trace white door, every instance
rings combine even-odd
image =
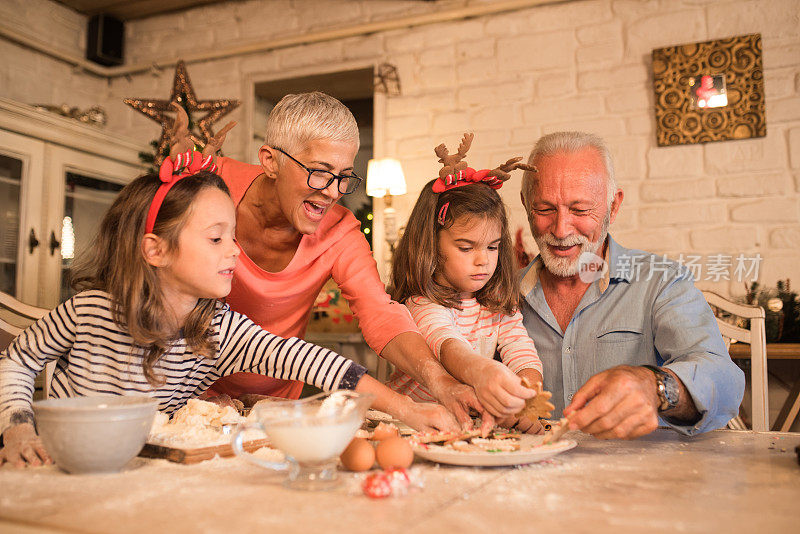
[[[70,286],[69,270],[73,262],[91,243],[106,211],[125,184],[143,173],[137,166],[58,146],[48,144],[46,148],[44,233],[42,234],[40,291],[38,301],[41,307],[54,307],[75,293]]]
[[[38,269],[43,248],[42,209],[41,205],[43,166],[46,143],[0,129],[0,291],[7,293],[28,304],[37,305]]]

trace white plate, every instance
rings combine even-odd
[[[531,463],[541,461],[576,447],[576,441],[568,439],[563,439],[551,444],[540,445],[543,436],[522,436],[521,450],[506,452],[462,452],[435,445],[418,445],[414,447],[415,454],[422,458],[433,462],[464,466],[506,466]]]

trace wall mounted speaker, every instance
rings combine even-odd
[[[102,65],[108,66],[121,65],[124,60],[124,22],[108,15],[99,14],[91,17],[88,23],[86,57],[90,60]]]

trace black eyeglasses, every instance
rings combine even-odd
[[[352,193],[357,189],[363,179],[357,175],[352,171],[346,174],[337,175],[327,170],[309,168],[282,149],[277,147],[272,147],[282,153],[299,165],[308,173],[307,185],[311,188],[317,190],[323,190],[329,187],[335,180],[338,181],[337,186],[339,192],[344,195]]]

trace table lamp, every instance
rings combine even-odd
[[[405,194],[407,190],[406,184],[400,161],[393,158],[381,158],[379,159],[371,159],[368,163],[366,189],[367,195],[378,198],[384,198],[384,207],[383,211],[385,239],[392,253],[398,238],[396,224],[396,212],[392,205],[392,196]]]

